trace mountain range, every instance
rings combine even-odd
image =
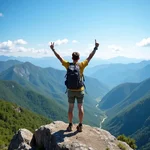
[[[0,59],[1,61],[16,60],[23,62],[29,62],[35,65],[42,67],[52,67],[58,69],[62,69],[60,70],[64,69],[60,64],[59,60],[54,57],[44,57],[40,58],[26,57],[20,57],[8,56],[0,55]],[[92,67],[96,66],[97,65],[104,64],[123,63],[121,64],[136,63],[140,62],[144,59],[130,58],[121,56],[117,56],[119,57],[116,57],[108,59],[99,58],[93,57],[91,61],[90,62],[89,66]],[[65,56],[64,59],[70,61],[72,61],[71,56],[69,57],[70,56]],[[82,61],[86,59],[88,56],[87,57],[83,57],[81,56],[80,60]]]
[[[132,137],[136,140],[139,150],[150,150],[150,129],[149,125],[150,121],[150,113],[149,109],[150,99],[150,76],[149,72],[150,68],[150,61],[142,61],[142,62],[126,64],[108,64],[98,65],[94,67],[87,67],[85,71],[85,82],[87,94],[85,94],[85,101],[84,105],[85,111],[84,123],[95,126],[99,126],[99,121],[104,121],[102,127],[110,131],[113,135],[117,136],[121,134]],[[65,94],[66,88],[64,84],[66,71],[52,68],[53,67],[44,68],[34,65],[29,62],[22,62],[14,60],[7,61],[0,61],[0,98],[17,104],[34,112],[53,120],[61,120],[67,122],[67,95]],[[74,122],[78,122],[77,110],[77,106],[75,106],[75,113]],[[106,114],[107,118],[105,121],[103,120]],[[96,104],[99,102],[99,105]],[[99,108],[98,110],[97,105]]]
[[[150,65],[150,61],[143,61],[138,63],[120,64],[108,64],[98,65],[94,67],[90,68],[87,68],[85,72],[86,72],[86,75],[93,77],[94,77],[100,81],[101,82],[107,85],[111,88],[113,88],[118,85],[123,83],[130,82],[137,83],[142,81],[149,77],[150,77],[149,71]]]
[[[150,140],[150,129],[149,125],[150,117],[150,111],[149,107],[150,103],[150,78],[147,79],[139,83],[127,83],[119,85],[113,89],[104,96],[100,102],[99,107],[104,110],[106,111],[107,117],[107,118],[103,126],[103,127],[109,131],[114,135],[117,136],[121,134],[126,134],[124,135],[132,137],[136,140],[138,147],[139,150],[149,150]]]
[[[55,101],[54,100],[44,96],[43,95],[29,89],[25,88],[24,88],[19,84],[14,81],[6,81],[0,80],[0,99],[4,99],[3,100],[15,103],[19,106],[20,106],[38,114],[42,115],[50,119],[57,120],[62,120],[67,121],[67,118],[66,113],[68,112]]]
[[[0,61],[0,72],[1,72],[13,66],[14,65],[19,64],[23,63],[22,62],[15,60],[10,60],[6,61]]]
[[[20,63],[9,68],[7,66],[5,71],[1,72],[0,77],[0,79],[7,80],[12,80],[16,81],[20,84],[26,87],[27,86],[31,88],[32,90],[35,89],[40,92],[45,93],[43,94],[51,96],[55,98],[56,98],[56,92],[59,99],[60,96],[60,100],[64,99],[61,97],[65,97],[65,93],[66,89],[64,84],[66,71],[58,70],[50,67],[48,68],[42,68],[34,65],[28,62],[24,62],[26,63]],[[91,78],[86,76],[85,79],[85,85],[87,86],[87,90],[89,94],[89,95],[93,95],[93,98],[96,98],[100,96],[104,96],[107,91],[108,93],[108,87],[94,78]],[[96,90],[92,88],[96,85],[97,85],[97,89]],[[88,89],[89,87],[89,91]]]
[[[56,106],[56,110],[57,110],[61,107],[66,113],[68,104],[67,99],[67,95],[65,94],[66,88],[64,83],[65,79],[64,77],[65,77],[66,72],[62,70],[58,70],[50,67],[48,68],[42,68],[34,65],[28,62],[24,62],[26,63],[20,63],[13,65],[10,67],[6,67],[6,70],[2,71],[0,74],[0,78],[1,80],[14,81],[24,88],[28,89],[28,90],[41,95],[46,99],[50,99],[54,101],[55,101],[55,103],[59,104],[59,105],[58,109]],[[85,82],[87,89],[87,94],[85,94],[85,112],[87,112],[85,116],[85,123],[92,125],[99,126],[99,116],[103,115],[101,111],[95,107],[97,103],[96,99],[99,99],[103,97],[106,92],[108,92],[108,87],[103,84],[102,84],[96,79],[88,77],[85,77],[86,81]],[[66,116],[61,120],[66,121]],[[77,109],[75,106],[75,110],[76,114],[77,114]],[[97,88],[95,88],[95,85],[97,85]],[[18,96],[17,94],[16,97]],[[58,115],[57,113],[56,116]],[[77,115],[76,116],[77,119]]]

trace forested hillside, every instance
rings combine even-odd
[[[42,95],[28,89],[23,88],[22,86],[13,81],[1,81],[0,79],[0,98],[5,100],[8,101],[15,103],[20,106],[42,115],[48,118],[52,118],[54,120],[62,120],[67,121],[67,110],[57,103],[56,104],[55,100],[48,98]]]
[[[0,99],[0,148],[1,150],[6,149],[16,131],[17,131],[21,128],[26,128],[32,131],[32,132],[40,126],[42,125],[51,123],[51,120],[43,117],[21,107],[15,104],[10,102],[6,102],[6,101]]]
[[[64,108],[65,112],[67,111],[68,104],[66,90],[65,83],[64,85],[66,71],[59,70],[52,68],[42,68],[34,65],[28,62],[26,62],[22,64],[18,64],[11,67],[0,73],[0,79],[4,80],[15,81],[22,86],[27,89],[31,91],[33,91],[49,99],[53,100],[57,104],[63,108]],[[85,105],[84,103],[86,113],[85,116],[85,122],[91,125],[99,126],[99,121],[101,117],[103,114],[100,110],[95,107],[97,103],[104,95],[108,90],[107,86],[106,86],[98,81],[98,80],[94,78],[84,77],[86,78],[85,82],[87,93],[85,93]],[[76,118],[78,117],[77,113],[78,115],[77,109],[75,109],[76,113]],[[65,115],[63,119],[68,117]],[[55,110],[57,111],[59,107]],[[66,121],[66,118],[65,120],[62,121]]]
[[[149,110],[150,102],[150,96],[146,96],[140,99],[136,102],[131,105],[125,110],[121,112],[112,119],[108,121],[106,125],[105,124],[105,129],[109,130],[112,134],[116,136],[121,134],[125,134],[127,136],[133,137],[136,141],[139,150],[149,150],[150,140],[150,108]]]
[[[126,134],[124,135],[132,137],[136,140],[138,148],[138,149],[143,150],[149,150],[149,148],[150,142],[149,144],[150,130],[149,124],[150,116],[150,108],[149,110],[150,102],[150,78],[148,79],[147,79],[142,82],[134,84],[132,83],[123,84],[118,86],[110,91],[104,99],[102,99],[102,104],[99,106],[106,110],[106,113],[108,117],[103,125],[104,129],[106,129],[112,133],[113,135],[117,136],[121,134]],[[111,105],[109,103],[110,101]]]

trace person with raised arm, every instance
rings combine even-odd
[[[78,111],[79,123],[77,127],[77,131],[82,132],[83,126],[82,124],[84,115],[83,103],[84,101],[84,89],[85,91],[83,80],[83,73],[85,68],[88,64],[98,49],[99,45],[100,44],[95,41],[95,46],[93,50],[85,60],[81,62],[78,62],[80,58],[80,54],[77,52],[73,52],[72,55],[72,59],[73,61],[71,63],[63,59],[56,51],[54,47],[54,41],[52,44],[52,41],[50,47],[53,52],[54,52],[55,56],[59,59],[62,64],[66,69],[67,71],[65,84],[67,88],[68,102],[69,105],[68,110],[68,118],[69,124],[67,128],[68,131],[72,131],[73,124],[72,119],[73,121],[73,112],[75,100],[76,98],[78,106]]]

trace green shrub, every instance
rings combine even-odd
[[[118,146],[121,150],[126,150],[126,147],[121,143],[119,143]]]
[[[135,143],[135,140],[133,138],[127,137],[123,134],[124,135],[120,135],[116,138],[119,140],[127,143],[132,149],[136,149],[137,147]]]

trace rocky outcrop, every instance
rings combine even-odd
[[[121,150],[118,146],[119,142],[120,143],[126,147],[126,150],[132,150],[126,143],[119,141],[113,136],[108,132],[102,129],[93,127],[87,125],[83,125],[83,132],[77,132],[76,127],[76,123],[73,127],[73,131],[70,132],[66,131],[66,129],[68,124],[65,123],[61,121],[57,121],[50,124],[42,126],[38,129],[37,129],[33,135],[32,134],[31,132],[25,129],[20,129],[16,135],[15,134],[9,146],[9,150],[19,149],[20,150],[34,150],[38,149],[43,150],[108,150]]]
[[[31,149],[30,143],[33,137],[33,135],[29,130],[25,129],[20,129],[13,137],[13,139],[12,139],[10,144],[8,150],[17,150],[15,149],[20,150],[27,150]]]

